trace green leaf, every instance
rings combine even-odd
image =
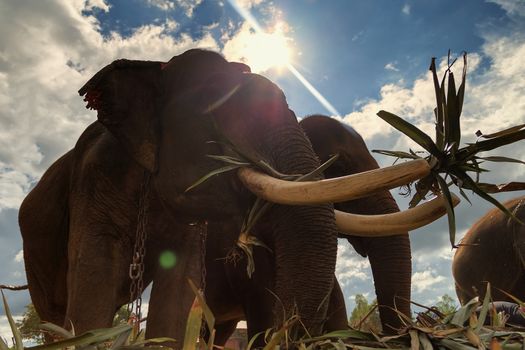
[[[212,171],[201,178],[196,182],[190,186],[185,190],[185,194],[186,193],[190,191],[196,187],[210,179],[212,177],[216,175],[240,168],[240,166],[238,165],[228,165]]]
[[[129,331],[121,333],[115,340],[112,345],[110,349],[111,350],[115,350],[120,348],[125,345],[128,340],[132,330],[130,329]]]
[[[0,350],[10,350],[8,346],[0,336]]]
[[[280,172],[273,168],[273,167],[263,160],[259,160],[256,165],[264,172],[276,178],[282,179],[285,180],[292,180],[302,175],[297,174],[292,175],[286,174],[284,174]]]
[[[484,299],[480,313],[479,312],[478,324],[475,329],[476,334],[479,334],[481,329],[484,325],[489,308],[490,304],[491,294],[490,285],[490,281],[487,285],[486,291]]]
[[[340,330],[334,331],[324,334],[320,336],[313,337],[305,340],[305,342],[311,342],[324,340],[333,338],[344,339],[350,339],[369,340],[373,340],[373,337],[368,333],[352,329],[348,329],[344,330]]]
[[[463,327],[465,323],[469,320],[470,316],[474,313],[478,305],[476,298],[474,298],[467,303],[456,311],[451,321],[451,324],[459,327]]]
[[[431,138],[418,128],[399,117],[391,113],[382,110],[377,113],[377,115],[388,123],[395,128],[403,133],[430,153],[436,157],[441,155],[441,153]]]
[[[388,156],[390,156],[403,159],[418,159],[421,158],[417,156],[407,152],[399,151],[379,150],[372,150],[373,153],[376,153]]]
[[[326,169],[332,165],[339,157],[339,154],[336,154],[332,156],[325,162],[317,168],[309,173],[301,176],[299,177],[295,180],[293,181],[307,181],[315,179],[320,177]]]
[[[4,294],[2,289],[0,289],[2,296],[4,308],[14,339],[14,343],[15,349],[19,350],[23,350],[23,343],[21,334],[19,330],[16,325],[16,323],[13,318],[11,312]]]
[[[519,124],[521,125],[514,126],[509,128],[495,133],[489,134],[482,134],[478,129],[478,132],[482,138],[488,139],[498,137],[509,134],[513,133],[522,129],[525,128],[525,124]]]
[[[434,56],[431,61],[430,70],[432,73],[437,107],[435,111],[436,119],[436,142],[439,149],[442,150],[444,147],[444,124],[443,107],[444,103],[443,102],[444,94],[442,95],[439,82],[437,75],[435,62],[436,58]]]
[[[465,51],[463,54],[463,63],[462,80],[460,85],[458,89],[457,100],[457,111],[459,116],[461,116],[464,99],[465,88],[466,84],[467,64],[467,54]]]
[[[496,184],[480,183],[478,182],[477,184],[479,188],[483,191],[487,193],[496,193],[505,192],[518,191],[525,190],[525,182],[512,182],[504,184],[494,185]]]
[[[438,182],[440,188],[445,198],[445,206],[447,213],[448,222],[449,230],[449,236],[450,242],[452,247],[456,247],[455,242],[455,235],[456,231],[455,222],[455,217],[454,208],[453,204],[452,197],[447,184],[445,180],[441,176],[437,175],[436,178]]]
[[[60,341],[28,348],[26,349],[43,350],[54,350],[63,349],[67,347],[74,346],[79,346],[92,344],[101,342],[112,338],[119,335],[124,332],[131,330],[131,326],[126,324],[122,324],[112,328],[97,329],[83,333],[82,335],[77,336],[73,338],[65,339]]]
[[[251,164],[250,163],[234,157],[229,156],[211,155],[207,155],[207,157],[213,159],[218,160],[222,162],[224,162],[228,164],[243,166],[248,166]]]
[[[458,110],[455,83],[453,72],[449,72],[448,77],[447,107],[447,111],[445,123],[445,145],[452,145],[453,150],[457,150],[459,145],[461,136],[460,127],[460,115],[458,114]]]
[[[203,310],[198,300],[198,297],[196,296],[190,310],[187,321],[186,326],[184,341],[183,345],[182,350],[195,350],[200,333],[201,329],[202,321]]]
[[[498,208],[509,217],[513,219],[517,222],[523,224],[519,219],[497,200],[479,188],[472,178],[467,174],[458,169],[453,169],[453,173],[456,177],[460,178],[463,183],[463,187],[471,190],[477,194],[477,195],[496,206]]]
[[[211,310],[207,304],[203,295],[198,289],[195,285],[191,279],[188,279],[188,282],[192,290],[196,296],[201,307],[206,320],[209,332],[211,333],[214,328],[215,324],[215,318]]]
[[[488,156],[486,157],[475,157],[478,159],[482,159],[487,161],[496,162],[501,162],[518,163],[525,164],[525,161],[520,160],[512,158],[501,156]]]
[[[468,151],[469,155],[492,150],[521,140],[525,139],[525,130],[521,130],[509,133],[483,141],[479,141],[473,144],[469,144],[469,146],[465,148]]]
[[[74,334],[67,330],[59,326],[52,323],[45,322],[39,325],[40,329],[51,332],[64,338],[73,338]]]

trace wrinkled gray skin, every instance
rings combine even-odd
[[[147,337],[170,336],[182,341],[187,314],[194,297],[186,281],[190,277],[196,284],[201,285],[201,225],[189,227],[189,223],[210,221],[208,240],[215,239],[213,223],[225,224],[238,234],[243,217],[255,199],[240,183],[234,172],[217,177],[186,194],[185,189],[202,176],[223,165],[205,155],[232,153],[224,144],[207,142],[226,138],[248,158],[265,161],[282,173],[308,173],[320,165],[316,153],[324,161],[342,142],[344,155],[326,176],[378,167],[360,138],[348,139],[349,131],[329,120],[323,130],[308,127],[308,119],[301,124],[316,148],[315,153],[279,88],[262,77],[246,72],[247,66],[227,62],[218,54],[200,50],[191,50],[165,63],[120,60],[105,68],[92,78],[80,92],[98,113],[98,119],[83,132],[74,148],[54,163],[22,203],[19,220],[24,243],[24,257],[31,298],[42,319],[69,327],[71,321],[77,333],[110,325],[115,311],[129,300],[128,271],[134,245],[141,186],[149,176],[145,284],[153,283],[148,318]],[[263,253],[271,272],[258,279],[256,275],[247,285],[271,287],[272,297],[262,288],[252,288],[260,299],[250,299],[251,292],[237,294],[251,333],[282,324],[284,316],[296,311],[311,334],[320,334],[326,319],[334,283],[337,232],[331,205],[303,206],[294,207],[275,205],[252,231],[272,248],[272,254]],[[395,295],[410,299],[410,253],[407,235],[398,238],[350,240],[359,252],[370,257],[380,304],[393,305]],[[357,212],[381,212],[398,210],[393,199],[387,193],[356,203],[351,202],[338,205],[340,209]],[[157,256],[166,249],[175,251],[178,258],[176,268],[169,270],[158,268]],[[400,323],[385,307],[381,312],[382,321],[394,326]],[[224,280],[206,282],[206,291],[221,290]],[[222,311],[215,307],[219,321],[227,319],[228,307]],[[408,305],[398,299],[394,302],[405,313],[409,312]],[[366,149],[349,158],[350,150]],[[215,249],[207,249],[206,259],[210,258]],[[211,266],[207,269],[209,278],[215,275]],[[221,247],[234,242],[219,240]],[[241,279],[229,286],[242,285]]]
[[[148,238],[144,286],[154,281],[148,317],[147,337],[170,336],[182,342],[186,318],[194,296],[186,281],[190,277],[197,285],[201,284],[200,235],[180,227],[193,222],[231,219],[238,234],[240,218],[244,218],[255,197],[242,186],[234,171],[216,178],[187,193],[186,189],[202,176],[224,164],[205,155],[232,153],[223,143],[208,143],[227,139],[244,155],[254,160],[263,160],[282,173],[309,173],[319,166],[319,161],[279,88],[264,77],[247,72],[247,66],[228,62],[216,53],[191,49],[166,63],[120,60],[102,69],[80,91],[90,106],[98,111],[98,120],[89,126],[80,137],[75,147],[55,162],[25,199],[20,209],[19,220],[23,239],[24,257],[30,293],[36,309],[42,319],[70,327],[70,321],[78,334],[93,328],[110,326],[116,310],[129,300],[129,269],[134,245],[141,184],[150,176],[147,221]],[[305,326],[313,334],[320,334],[327,312],[327,301],[333,287],[337,244],[337,235],[332,204],[311,206],[274,206],[254,232],[266,231],[273,248],[275,268],[273,291],[280,301],[266,306],[272,316],[267,327],[282,325],[284,309],[287,316],[296,310]],[[167,280],[165,271],[156,268],[156,258],[166,247],[175,250],[178,256],[178,264]],[[166,303],[175,292],[176,303]]]
[[[221,346],[233,332],[238,321],[242,319],[248,319],[248,325],[259,323],[262,330],[272,316],[269,308],[265,307],[275,299],[266,289],[272,290],[272,278],[274,267],[272,254],[265,249],[258,247],[254,248],[255,272],[253,278],[249,279],[246,275],[246,263],[242,256],[234,261],[226,259],[234,250],[237,235],[229,224],[210,221],[208,229],[209,235],[206,259],[207,274],[206,293],[207,301],[215,315],[222,315],[218,321],[215,342]],[[411,270],[410,247],[407,235],[377,238],[350,237],[340,234],[340,238],[347,238],[354,247],[361,255],[369,257],[373,272],[377,296],[381,305],[380,314],[384,329],[387,333],[401,326],[397,313],[391,310],[395,306],[409,316],[410,285]],[[353,129],[325,116],[311,116],[299,122],[312,142],[313,147],[323,162],[333,154],[339,153],[340,157],[326,172],[326,177],[335,177],[375,169],[379,166],[369,152],[361,136]],[[396,203],[390,194],[386,191],[367,198],[336,204],[338,209],[361,214],[378,214],[394,212],[398,210]],[[339,284],[335,281],[328,307],[326,330],[337,330],[347,328],[347,318],[344,300]],[[261,234],[259,239],[271,248],[273,243]]]
[[[514,300],[500,290],[507,292],[521,300],[525,299],[525,226],[511,220],[502,212],[498,209],[494,208],[481,217],[470,229],[462,240],[460,245],[457,249],[452,264],[452,270],[456,288],[456,292],[461,304],[465,304],[473,298],[479,296],[483,299],[485,295],[487,282],[490,282],[492,299],[496,301],[509,301],[514,302]],[[525,196],[521,196],[503,203],[516,217],[525,223]]]

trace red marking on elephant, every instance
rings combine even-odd
[[[99,110],[101,106],[101,98],[102,92],[97,90],[89,90],[86,94],[83,100],[87,102],[86,108],[91,109]]]

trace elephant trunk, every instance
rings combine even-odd
[[[290,317],[294,311],[299,315],[303,324],[310,333],[317,334],[322,330],[322,325],[325,320],[329,297],[333,284],[337,251],[337,232],[332,205],[300,206],[293,206],[275,205],[272,215],[276,216],[274,222],[274,248],[276,269],[275,292],[280,301],[277,301],[275,309],[277,320],[285,321],[281,317]],[[270,152],[274,165],[280,172],[292,174],[300,173],[305,174],[315,169],[320,164],[315,156],[310,144],[303,132],[298,127],[288,127],[276,132],[272,137],[275,146]]]
[[[355,237],[350,240],[358,252],[364,255],[368,255],[374,279],[375,289],[380,312],[381,323],[385,332],[390,333],[402,326],[401,320],[398,311],[410,317],[411,269],[411,251],[408,231],[406,234],[386,237],[377,237],[371,238]],[[359,201],[359,207],[343,208],[367,214],[382,214],[399,212],[399,209],[393,197],[387,190],[375,196]]]

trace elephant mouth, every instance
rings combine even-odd
[[[246,188],[259,197],[270,202],[287,205],[311,205],[334,202],[341,202],[366,197],[381,191],[388,190],[422,178],[430,173],[430,167],[426,160],[420,159],[392,166],[337,178],[316,181],[294,182],[277,179],[250,168],[241,168],[238,173],[240,179]],[[387,236],[406,233],[406,232],[426,225],[446,214],[445,199],[439,196],[430,201],[408,210],[392,214],[370,215],[359,215],[336,211],[336,222],[341,231],[352,235],[365,236]],[[460,201],[457,196],[453,196],[453,205],[457,205]]]

